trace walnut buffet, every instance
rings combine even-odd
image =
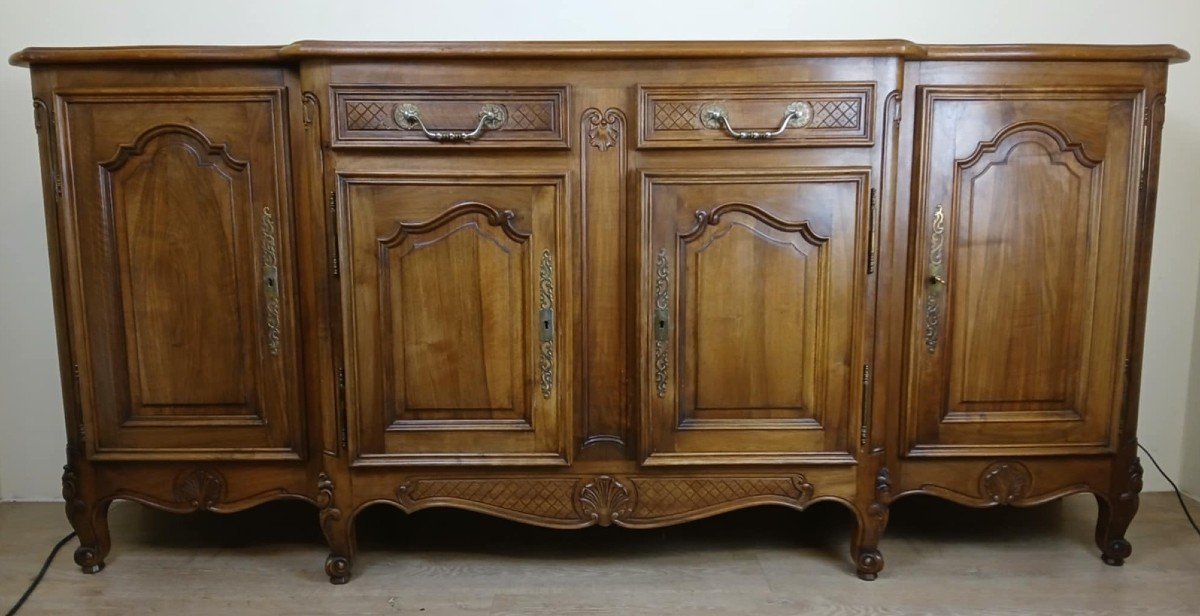
[[[552,528],[664,526],[764,503],[800,509],[820,500],[842,502],[858,521],[850,555],[860,577],[873,580],[884,565],[879,546],[894,499],[922,492],[971,506],[1032,505],[1085,491],[1100,505],[1095,538],[1105,564],[1122,565],[1142,482],[1135,435],[1150,250],[1168,64],[1189,57],[1174,46],[928,46],[898,41],[701,43],[298,43],[282,47],[27,48],[10,61],[31,67],[69,444],[63,482],[67,514],[81,541],[74,560],[88,573],[100,572],[111,544],[105,515],[113,499],[126,499],[166,510],[232,512],[284,497],[313,503],[332,552],[324,567],[334,584],[348,581],[355,551],[354,519],[369,504],[390,503],[403,511],[452,506]]]

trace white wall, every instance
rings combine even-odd
[[[23,0],[0,4],[0,52],[7,54],[29,45],[227,44],[280,44],[307,38],[357,40],[758,39],[906,38],[925,43],[1031,42],[1064,43],[1173,43],[1191,51],[1198,60],[1171,68],[1152,273],[1140,434],[1167,471],[1179,479],[1188,463],[1183,482],[1194,493],[1200,493],[1200,352],[1200,311],[1197,307],[1200,261],[1200,55],[1200,4],[1192,0],[1154,0],[1097,2],[1028,0],[980,3],[957,0],[916,2],[880,1],[711,1],[593,0],[588,2],[513,0],[397,2],[209,0],[204,2],[59,0]],[[0,499],[57,499],[64,441],[47,256],[27,71],[7,65],[0,69],[0,411]],[[1147,464],[1147,490],[1167,487]]]

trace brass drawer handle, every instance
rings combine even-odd
[[[464,142],[474,140],[482,136],[486,131],[500,129],[507,120],[507,112],[502,105],[490,103],[484,104],[480,109],[478,116],[479,120],[477,125],[472,131],[432,131],[428,129],[421,117],[420,111],[416,105],[409,103],[402,103],[395,106],[394,120],[399,127],[404,130],[420,129],[429,140],[440,142]]]
[[[719,103],[707,103],[700,110],[701,121],[704,126],[711,129],[722,129],[730,136],[736,139],[755,140],[763,140],[777,137],[789,128],[800,128],[806,126],[811,121],[813,114],[812,106],[808,102],[798,101],[790,104],[786,110],[786,114],[777,129],[773,131],[740,131],[733,128],[729,120],[729,114],[723,105]]]

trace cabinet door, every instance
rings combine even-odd
[[[61,94],[58,102],[67,155],[65,232],[73,347],[88,426],[90,452],[95,459],[178,458],[295,458],[302,449],[302,427],[296,383],[294,284],[281,88],[224,88],[211,92],[185,90],[77,92]]]
[[[645,227],[641,291],[644,318],[641,322],[644,464],[767,463],[810,461],[850,461],[848,436],[860,405],[863,363],[862,338],[867,226],[867,169],[820,171],[730,171],[680,175],[646,173],[643,183]]]
[[[1136,91],[946,88],[921,88],[918,136],[919,184],[914,189],[914,276],[905,426],[909,455],[987,455],[1103,452],[1113,447],[1124,382],[1123,374],[1138,166],[1133,150],[1142,135],[1134,129],[1142,104]]]
[[[563,415],[568,398],[562,386],[568,364],[562,319],[570,291],[564,285],[562,240],[565,177],[373,175],[339,175],[342,253],[348,256],[342,298],[347,311],[347,401],[357,437],[351,444],[357,464],[564,464],[569,423]]]

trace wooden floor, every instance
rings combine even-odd
[[[649,531],[597,528],[580,531],[541,530],[455,510],[426,511],[411,517],[385,506],[367,510],[360,519],[361,550],[350,585],[328,585],[322,567],[326,552],[317,530],[315,510],[306,505],[282,503],[231,516],[163,514],[134,504],[117,503],[110,513],[115,545],[102,574],[82,575],[71,561],[74,542],[62,551],[22,614],[577,614],[954,614],[1200,614],[1200,540],[1187,525],[1171,493],[1143,494],[1142,508],[1129,534],[1135,552],[1122,569],[1103,566],[1091,539],[1096,504],[1086,495],[1032,509],[972,510],[926,498],[897,502],[882,549],[888,565],[876,583],[856,579],[847,555],[850,515],[837,505],[818,504],[802,514],[774,507],[747,510],[679,527]],[[69,530],[59,504],[0,504],[0,609],[7,609],[22,592],[52,545]]]

